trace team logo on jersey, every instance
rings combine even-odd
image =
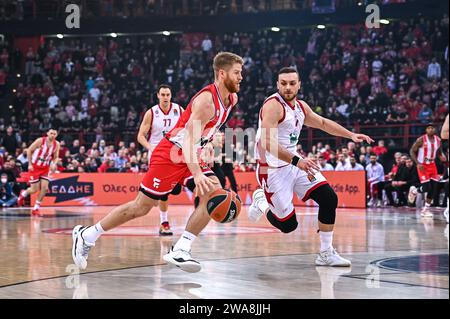
[[[157,189],[159,188],[161,180],[157,178],[154,178],[153,181],[153,187]]]
[[[174,111],[173,111],[175,116],[178,116],[178,110],[174,109]]]
[[[308,178],[310,182],[312,182],[316,181],[316,179],[314,175],[308,174],[307,177]]]
[[[290,137],[290,143],[293,144],[297,144],[298,139],[298,135],[295,133],[291,133],[289,137]]]

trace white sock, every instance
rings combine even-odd
[[[25,190],[24,189],[21,193],[22,198],[23,197],[27,197],[29,195],[27,191]]]
[[[175,250],[179,250],[190,251],[191,249],[192,244],[196,238],[197,236],[187,231],[184,231],[182,235],[175,245],[173,249],[175,252]]]
[[[322,252],[332,247],[333,231],[327,232],[319,231],[320,239],[320,247],[321,245],[320,251]]]
[[[40,207],[41,202],[37,200],[36,200],[33,210],[38,210]]]
[[[99,221],[98,223],[94,225],[89,227],[82,232],[82,236],[86,242],[92,244],[105,232],[102,227]]]
[[[161,224],[165,222],[168,222],[168,212],[166,211],[161,211],[160,209],[160,218]]]

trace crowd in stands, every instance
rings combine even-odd
[[[265,30],[227,34],[191,34],[164,36],[144,36],[54,39],[47,37],[36,51],[32,48],[23,53],[6,42],[0,49],[0,95],[13,75],[18,84],[14,88],[13,112],[10,118],[0,118],[0,169],[10,171],[26,169],[24,151],[32,141],[52,127],[58,128],[63,144],[57,170],[72,172],[146,171],[147,155],[134,141],[141,118],[148,107],[157,103],[154,92],[162,82],[173,86],[173,101],[185,106],[193,95],[213,78],[211,66],[215,53],[222,50],[238,53],[244,58],[244,78],[241,88],[239,105],[227,125],[231,128],[257,126],[258,112],[266,96],[275,91],[276,73],[283,66],[295,66],[302,77],[302,88],[299,97],[305,100],[315,112],[343,124],[350,129],[356,124],[390,124],[442,122],[448,111],[448,15],[444,14],[441,19],[421,18],[395,22],[381,28],[369,30],[361,26],[343,26],[324,29],[289,29],[276,32]],[[309,152],[337,169],[364,166],[370,161],[370,152],[384,152],[383,146],[370,150],[370,146],[351,145],[336,152],[319,144]],[[254,170],[254,160],[241,145],[237,145],[235,153],[248,162],[236,161],[236,170]],[[354,159],[348,158],[349,163],[344,163],[338,158],[347,151],[355,154]],[[85,133],[81,141],[72,135],[73,131]]]
[[[132,138],[142,115],[148,107],[156,103],[154,92],[160,83],[173,85],[174,101],[184,106],[195,93],[212,79],[211,61],[217,51],[226,50],[238,53],[244,58],[244,76],[238,109],[228,123],[229,127],[256,127],[258,111],[265,97],[275,90],[276,73],[282,66],[295,66],[301,74],[302,87],[300,96],[318,113],[349,126],[356,124],[389,124],[442,122],[448,110],[448,16],[444,15],[441,19],[419,19],[392,23],[379,29],[368,30],[360,26],[330,28],[325,30],[309,29],[290,29],[279,32],[263,31],[213,35],[193,34],[165,36],[138,36],[122,38],[61,39],[47,38],[37,50],[30,49],[25,53],[6,47],[0,48],[0,74],[18,69],[23,71],[15,89],[14,114],[9,123],[28,141],[30,132],[43,131],[52,126],[76,130],[89,130],[92,142],[110,138],[102,133],[116,137],[119,132],[129,132]]]

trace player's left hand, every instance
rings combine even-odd
[[[357,143],[365,141],[370,144],[374,142],[374,140],[368,136],[367,135],[354,133],[351,137],[352,140]]]
[[[50,166],[50,171],[51,173],[55,173],[57,168],[57,165],[55,163],[51,163]]]

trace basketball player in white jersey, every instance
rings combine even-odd
[[[448,114],[445,119],[443,126],[441,130],[441,138],[444,140],[449,140],[449,114]],[[449,223],[449,200],[447,196],[447,207],[444,212],[445,220],[446,218],[447,223]],[[447,167],[447,170],[449,170],[449,167]],[[448,162],[448,157],[447,160]],[[447,186],[448,188],[448,183]],[[448,189],[447,192],[448,194]]]
[[[164,137],[166,133],[174,128],[184,109],[180,105],[171,102],[172,95],[170,86],[163,84],[159,86],[157,93],[158,104],[151,107],[145,114],[139,130],[137,139],[140,144],[148,150],[148,157],[150,161],[152,151]],[[169,236],[173,234],[170,228],[168,217],[168,195],[163,195],[159,201],[160,217],[161,224],[159,232],[160,236]],[[177,183],[177,185],[170,194],[177,195],[181,192],[181,185]]]
[[[422,193],[427,193],[426,201],[421,213],[421,217],[433,217],[433,213],[429,211],[434,193],[433,180],[438,181],[439,177],[435,160],[438,153],[442,161],[446,160],[440,149],[441,147],[441,140],[436,134],[435,127],[431,123],[426,126],[426,133],[418,138],[410,150],[410,156],[416,164],[419,178],[421,185],[418,191]]]
[[[253,202],[248,211],[250,220],[257,221],[264,214],[271,224],[284,233],[292,232],[297,228],[298,224],[293,203],[293,193],[303,200],[313,199],[319,206],[318,221],[319,219],[320,252],[315,262],[319,266],[351,266],[351,262],[338,254],[332,245],[333,231],[338,200],[337,195],[320,172],[320,168],[313,159],[304,158],[296,151],[301,129],[305,125],[322,130],[332,135],[348,138],[356,142],[374,142],[368,135],[352,133],[335,122],[324,118],[313,112],[306,102],[296,99],[301,83],[298,72],[293,68],[284,68],[279,71],[277,84],[278,92],[272,95],[266,99],[260,111],[259,127],[256,137],[255,157],[258,161],[256,175],[261,188],[256,190],[253,195]]]
[[[46,136],[36,139],[27,150],[28,163],[28,170],[30,177],[30,187],[27,189],[22,191],[18,199],[18,205],[22,206],[25,198],[30,195],[39,191],[35,204],[31,212],[33,216],[40,216],[40,205],[47,192],[50,179],[50,173],[55,171],[59,155],[60,143],[56,139],[58,132],[54,129],[50,129]]]

